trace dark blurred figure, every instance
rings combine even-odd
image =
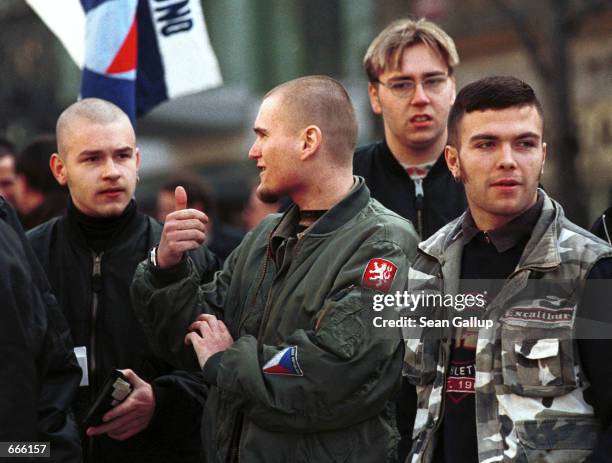
[[[53,176],[49,167],[49,161],[52,154],[58,150],[55,138],[49,134],[37,138],[25,148],[17,157],[16,166],[17,182],[16,186],[15,203],[24,229],[28,230],[54,217],[64,214],[67,204],[67,192],[66,188],[58,184]]]
[[[257,183],[251,189],[248,202],[242,213],[242,219],[247,230],[252,230],[269,214],[278,212],[282,209],[284,209],[281,201],[270,203],[263,202],[257,195]]]
[[[82,462],[81,448],[75,419],[70,407],[76,395],[82,374],[72,349],[72,342],[68,327],[43,271],[28,242],[14,210],[4,199],[0,198],[0,290],[3,298],[0,307],[0,441],[5,442],[27,441],[50,442],[51,451],[50,462],[75,463]]]
[[[202,180],[196,177],[188,175],[182,175],[174,178],[163,185],[158,193],[158,210],[157,217],[159,221],[164,222],[166,217],[170,212],[174,212],[175,198],[174,193],[177,186],[181,186],[185,188],[188,200],[187,207],[196,209],[206,213],[209,218],[206,243],[209,249],[222,259],[226,259],[229,255],[240,243],[244,234],[241,230],[223,223],[217,217],[214,203],[212,200],[207,187]]]
[[[15,185],[16,181],[15,166],[15,147],[13,143],[6,138],[0,137],[0,195],[2,196],[10,203],[14,206],[15,204]]]
[[[590,229],[591,232],[611,244],[612,244],[612,207],[609,207],[593,224]]]

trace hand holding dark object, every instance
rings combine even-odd
[[[202,212],[195,209],[187,209],[187,196],[184,188],[179,186],[175,191],[175,211],[167,215],[159,245],[157,249],[157,265],[161,268],[169,268],[179,263],[186,251],[197,249],[206,239],[206,225],[208,222],[208,217]]]
[[[87,435],[92,436],[106,433],[110,437],[116,440],[125,440],[142,431],[148,427],[154,414],[156,403],[155,396],[153,392],[152,386],[144,381],[130,369],[120,370],[134,388],[130,395],[122,402],[106,413],[102,418],[103,424],[87,428]]]
[[[185,345],[192,345],[196,353],[200,367],[203,368],[209,358],[216,353],[224,351],[234,343],[234,341],[229,331],[223,322],[212,315],[206,314],[202,314],[188,328],[190,332],[185,337]]]

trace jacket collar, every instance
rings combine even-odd
[[[310,236],[315,235],[324,235],[333,232],[345,224],[367,205],[370,198],[370,193],[363,178],[355,176],[355,183],[351,189],[343,199],[324,214],[303,233]],[[286,239],[292,234],[299,219],[299,208],[294,203],[285,213],[271,234],[271,241],[277,238]]]
[[[563,208],[540,188],[537,192],[543,196],[542,211],[531,233],[531,237],[526,245],[518,265],[517,269],[528,268],[536,268],[549,269],[556,268],[561,262],[558,237],[560,224],[564,216]],[[421,252],[435,259],[443,265],[448,255],[448,251],[452,244],[463,238],[462,224],[466,218],[468,211],[436,232],[427,240],[419,243],[418,247]]]

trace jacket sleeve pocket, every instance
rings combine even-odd
[[[504,387],[511,392],[522,396],[533,397],[554,397],[566,394],[577,387],[577,382],[575,370],[574,346],[571,333],[571,326],[553,327],[546,326],[542,323],[516,322],[509,320],[503,320],[501,341],[502,353],[502,371]]]

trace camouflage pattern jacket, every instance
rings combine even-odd
[[[479,462],[576,462],[586,458],[595,445],[599,427],[592,408],[583,398],[589,383],[582,373],[574,333],[578,293],[590,269],[599,259],[612,255],[612,249],[566,219],[560,205],[544,194],[543,210],[515,270],[507,279],[498,295],[487,307],[483,317],[493,321],[493,327],[479,329],[476,352],[475,396]],[[443,414],[446,378],[454,328],[449,328],[425,328],[404,332],[406,347],[404,375],[417,388],[418,406],[413,433],[413,445],[406,462],[432,462],[436,441],[436,432]],[[461,228],[462,216],[447,225],[421,244],[409,276],[409,291],[430,291],[452,294],[458,290],[463,245]],[[545,291],[532,292],[527,284],[536,280],[544,285]],[[545,311],[547,317],[537,316]]]

